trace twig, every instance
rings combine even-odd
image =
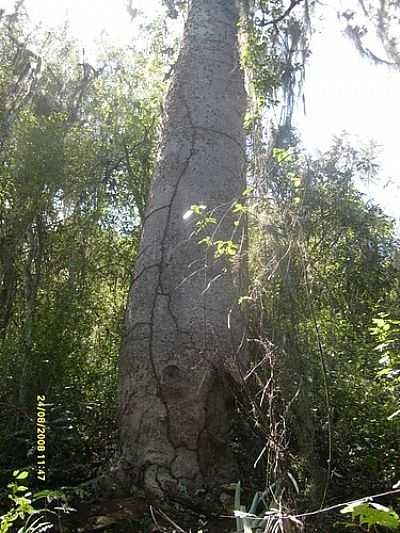
[[[395,490],[388,491],[380,493],[362,498],[339,504],[334,505],[326,508],[310,512],[297,515],[294,515],[294,518],[299,518],[311,516],[316,515],[320,513],[327,512],[333,510],[359,502],[366,502],[373,499],[400,493],[400,488]]]
[[[324,394],[327,411],[328,437],[328,452],[327,469],[325,485],[320,507],[322,508],[326,500],[331,474],[332,465],[333,445],[331,409],[330,393],[328,381],[328,374],[326,361],[320,330],[320,325],[317,319],[312,301],[308,273],[308,265],[310,264],[308,257],[303,235],[302,241],[303,255],[303,269],[306,292],[307,303],[309,307],[316,334],[321,368],[323,379]],[[300,225],[301,232],[303,229],[301,225]]]
[[[160,516],[166,520],[173,526],[177,529],[177,532],[182,533],[188,533],[184,530],[169,517],[160,509],[155,510],[160,514]],[[152,516],[154,520],[154,512],[152,515]],[[157,528],[158,527],[160,527],[157,523],[156,521]],[[154,509],[152,508],[151,508],[152,510]]]
[[[382,497],[400,493],[400,489],[396,489],[368,496],[354,500],[337,504],[321,509],[301,514],[293,515],[284,514],[279,512],[270,512],[266,514],[265,519],[275,517],[281,519],[281,518],[290,519],[307,518],[305,517],[313,516],[334,510],[356,503],[360,503],[367,502],[374,499]],[[222,517],[227,518],[235,519],[236,517],[229,515],[221,515]],[[246,519],[255,519],[260,520],[260,517],[247,516]]]
[[[285,11],[283,14],[276,18],[268,21],[266,22],[262,22],[260,25],[264,27],[270,25],[275,25],[277,24],[286,18],[296,6],[300,4],[303,0],[292,0],[291,4],[290,5]]]
[[[153,521],[157,528],[161,531],[162,531],[162,529],[158,522],[154,512],[154,508],[151,506],[150,507],[150,513]]]

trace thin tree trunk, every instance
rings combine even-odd
[[[0,336],[2,343],[6,336],[8,326],[11,319],[14,305],[17,284],[16,279],[16,252],[14,247],[14,243],[9,244],[7,241],[7,237],[0,238]]]
[[[27,255],[24,267],[24,305],[23,322],[21,344],[21,354],[22,360],[20,373],[19,404],[22,408],[32,404],[32,398],[34,391],[33,384],[31,380],[35,373],[35,362],[33,359],[33,338],[32,338],[37,298],[40,280],[43,255],[44,235],[44,224],[42,215],[38,214],[34,219],[33,223],[29,225],[26,234],[26,239]]]
[[[193,236],[194,220],[182,218],[192,204],[202,204],[215,211],[214,240],[241,240],[245,247],[245,228],[233,224],[234,217],[229,208],[245,189],[245,160],[243,123],[246,101],[238,48],[239,7],[234,0],[194,0],[190,8],[180,54],[166,104],[166,117],[158,167],[152,181],[141,246],[129,297],[120,363],[120,418],[123,473],[130,483],[142,485],[153,495],[187,496],[206,486],[229,480],[236,480],[235,465],[228,443],[233,404],[226,386],[226,376],[234,373],[238,361],[245,364],[246,350],[243,346],[244,326],[238,303],[240,295],[245,292],[247,279],[244,261],[240,258],[233,264],[223,258],[215,260],[213,250],[198,245],[199,236]]]

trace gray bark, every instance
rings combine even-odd
[[[246,350],[243,345],[244,323],[237,300],[246,290],[246,270],[244,258],[239,258],[234,265],[223,258],[216,260],[211,249],[207,252],[198,244],[199,236],[193,236],[194,219],[183,220],[183,216],[192,204],[203,204],[212,210],[219,223],[212,228],[215,240],[241,240],[244,250],[246,243],[244,227],[233,228],[234,217],[229,208],[245,189],[245,160],[243,123],[246,101],[238,48],[238,30],[239,8],[234,0],[194,0],[190,8],[181,50],[165,106],[165,121],[158,166],[152,181],[141,245],[127,307],[124,338],[120,360],[120,422],[123,472],[129,483],[144,486],[148,493],[159,497],[192,495],[199,489],[219,482],[236,480],[235,462],[227,444],[233,405],[226,383],[226,375],[237,376],[237,366],[246,362]]]

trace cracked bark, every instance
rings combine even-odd
[[[120,391],[121,471],[130,485],[144,485],[148,493],[158,497],[194,494],[205,486],[236,479],[235,463],[228,447],[232,403],[225,382],[225,375],[235,373],[236,364],[246,364],[246,348],[240,345],[244,334],[244,322],[238,306],[238,299],[246,290],[246,270],[243,259],[221,276],[221,262],[210,258],[204,263],[204,249],[197,244],[198,238],[190,238],[194,223],[182,217],[192,204],[204,204],[222,218],[214,239],[230,240],[233,228],[233,219],[226,206],[240,196],[245,187],[245,160],[243,123],[246,101],[239,59],[237,28],[239,8],[233,0],[197,0],[191,4],[180,54],[166,104],[166,119],[158,166],[152,181],[141,244],[127,306],[124,337],[120,360]]]

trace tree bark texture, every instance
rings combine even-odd
[[[122,460],[125,472],[132,484],[144,486],[148,493],[157,496],[189,495],[210,484],[235,479],[235,464],[228,446],[228,437],[232,415],[232,401],[225,382],[226,375],[234,375],[237,363],[245,364],[244,324],[237,301],[246,290],[246,260],[239,258],[234,265],[223,258],[215,259],[213,250],[197,244],[201,237],[193,235],[195,216],[186,220],[182,217],[192,204],[202,204],[215,211],[214,240],[241,240],[243,253],[246,243],[244,227],[232,224],[235,217],[229,209],[245,188],[245,147],[243,125],[246,101],[238,48],[239,7],[234,0],[194,0],[190,8],[180,53],[165,108],[165,118],[158,166],[152,181],[141,244],[129,296],[120,361],[120,417]]]

